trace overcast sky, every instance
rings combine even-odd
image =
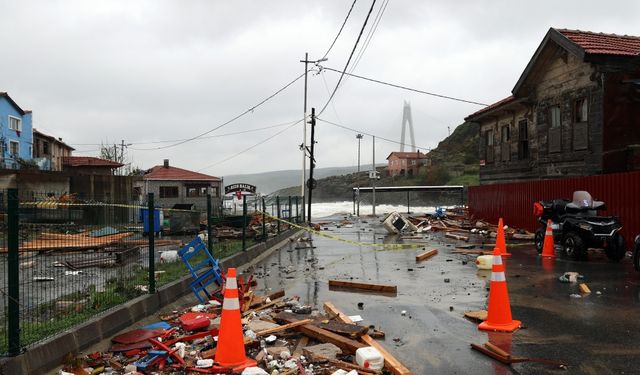
[[[304,53],[317,60],[326,53],[346,15],[352,1],[158,1],[16,1],[0,0],[0,91],[6,91],[22,108],[33,110],[33,126],[76,147],[75,155],[98,156],[99,143],[129,143],[128,155],[134,165],[146,169],[170,159],[170,164],[217,176],[301,168],[302,125],[273,127],[303,118],[303,79],[249,114],[211,133],[220,137],[199,139],[170,148],[152,149],[173,143],[149,143],[185,139],[209,131],[259,103],[302,73]],[[635,1],[617,2],[553,1],[508,1],[390,0],[355,70],[355,74],[431,92],[490,104],[507,96],[550,26],[640,36],[640,3]],[[467,115],[483,107],[456,102],[384,86],[348,77],[320,118],[385,138],[400,141],[403,101],[411,102],[417,146],[421,149],[435,147]],[[357,165],[357,134],[319,121],[316,130],[317,167]],[[347,61],[372,1],[358,0],[345,28],[323,65],[341,70]],[[323,108],[340,75],[326,70],[309,76],[308,107]],[[376,140],[376,162],[381,163],[391,151],[399,151],[399,145]],[[363,138],[361,164],[372,163],[372,137]],[[362,47],[384,0],[378,0],[358,47]],[[278,133],[282,133],[247,152],[241,152]],[[266,127],[270,128],[241,134],[227,134]]]

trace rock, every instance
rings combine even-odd
[[[290,352],[289,349],[285,346],[276,346],[272,347],[269,347],[266,349],[268,354],[274,357],[275,358],[279,358],[281,354],[281,353],[286,351],[290,356]]]
[[[305,350],[312,354],[321,356],[332,359],[336,359],[338,354],[339,354],[343,351],[340,348],[333,344],[329,343],[325,343],[306,347]]]

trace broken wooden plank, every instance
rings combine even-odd
[[[416,257],[416,262],[419,262],[427,259],[438,254],[438,250],[436,249],[432,249],[415,256]]]
[[[329,286],[332,287],[342,288],[357,289],[382,292],[389,293],[397,293],[397,286],[391,285],[373,284],[357,282],[346,281],[340,280],[329,280]]]
[[[579,285],[579,289],[582,294],[590,294],[591,292],[589,288],[586,283],[580,283]]]
[[[444,236],[450,238],[467,242],[469,241],[469,237],[467,236],[458,235],[451,232],[446,232]]]
[[[464,316],[469,319],[473,321],[480,322],[485,321],[487,318],[488,314],[487,310],[479,310],[475,311],[465,311]]]
[[[368,333],[368,327],[364,326],[360,326],[334,321],[330,321],[326,323],[320,323],[318,326],[323,329],[333,332],[347,335],[353,338],[356,338]]]
[[[268,298],[273,301],[274,300],[278,299],[285,296],[285,290],[280,290],[278,291],[270,294],[264,299]]]
[[[268,303],[246,311],[242,313],[242,317],[247,316],[253,312],[255,312],[260,311],[275,305],[280,302],[281,302],[282,298],[277,298],[279,299],[273,300]]]
[[[385,362],[384,367],[396,375],[411,375],[411,371],[407,368],[391,354],[380,344],[368,335],[364,335],[359,338],[368,345],[373,347],[379,351],[383,355]],[[330,302],[324,302],[324,309],[328,314],[336,316],[345,323],[353,323],[350,318],[338,309]]]
[[[303,319],[305,320],[301,320],[287,324],[281,326],[268,329],[257,332],[256,333],[257,336],[261,336],[270,334],[278,332],[292,328],[294,328],[301,325],[308,324],[313,322],[313,319]]]
[[[308,346],[309,341],[309,337],[305,336],[302,336],[298,342],[292,354],[292,358],[299,359],[300,357],[303,353],[303,349],[307,346]]]
[[[318,341],[331,343],[337,346],[347,353],[354,354],[356,350],[366,346],[359,342],[342,336],[338,334],[323,329],[311,324],[310,324],[296,326],[295,329],[307,336]],[[301,320],[293,313],[282,312],[275,316],[276,321],[287,323],[292,323]]]
[[[347,371],[352,370],[356,370],[360,374],[366,375],[371,374],[377,374],[382,373],[378,370],[373,370],[366,368],[350,363],[339,360],[326,357],[309,351],[303,348],[305,356],[313,362],[327,362],[334,366],[342,369]]]

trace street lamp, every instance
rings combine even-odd
[[[357,182],[356,197],[357,204],[357,208],[356,215],[359,216],[360,193],[359,190],[359,182],[360,162],[360,148],[361,140],[364,136],[361,134],[357,134],[356,137],[358,140],[358,162],[356,178]]]
[[[318,64],[318,63],[329,60],[327,58],[323,58],[316,60],[308,60],[308,53],[305,53],[305,59],[299,61],[304,63],[304,115],[302,123],[303,125],[303,142],[300,148],[302,151],[302,167],[301,186],[301,190],[302,206],[305,207],[305,194],[306,172],[306,164],[307,142],[307,119],[307,83],[308,63]],[[302,214],[302,218],[304,222],[304,209]]]

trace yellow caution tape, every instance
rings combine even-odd
[[[333,240],[357,246],[363,246],[386,249],[387,250],[416,248],[425,246],[427,244],[421,243],[395,244],[385,244],[364,242],[360,242],[346,239],[341,237],[328,234],[325,232],[318,231],[306,226],[299,225],[260,211],[255,211],[275,220],[279,221],[296,228]]]

